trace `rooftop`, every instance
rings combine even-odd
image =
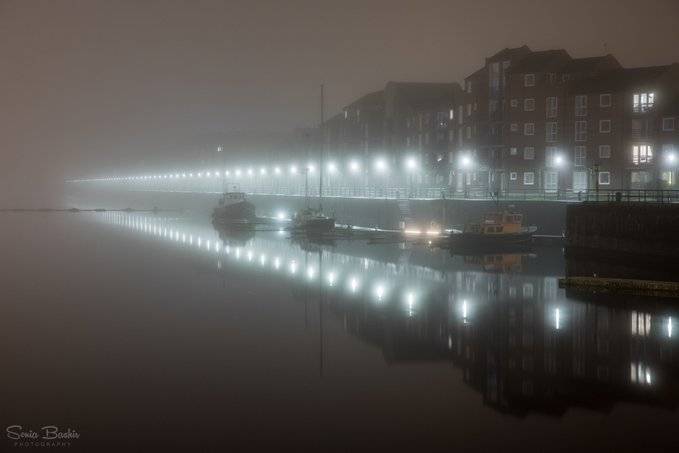
[[[670,64],[669,65],[658,66],[634,68],[624,68],[608,71],[596,76],[590,77],[572,82],[571,87],[574,91],[583,92],[616,91],[624,91],[634,87],[644,86],[653,84],[671,68]]]

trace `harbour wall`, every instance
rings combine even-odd
[[[403,218],[409,218],[414,223],[423,227],[433,221],[448,227],[461,226],[470,221],[477,221],[487,212],[497,209],[496,202],[487,200],[431,199],[379,199],[327,197],[323,199],[323,209],[326,214],[335,216],[338,223],[360,226],[396,229]],[[108,190],[88,190],[70,191],[65,201],[65,207],[92,208],[122,208],[149,209],[155,206],[164,209],[179,209],[199,215],[208,215],[219,199],[219,194],[201,193],[112,191]],[[500,202],[500,208],[511,206],[525,215],[525,223],[538,226],[538,234],[561,235],[565,230],[567,202],[551,201],[527,201]],[[281,212],[289,216],[306,205],[306,200],[302,197],[271,195],[251,195],[247,198],[256,206],[257,216],[275,216]],[[309,202],[313,208],[318,206],[318,199],[311,199]]]
[[[631,203],[595,203],[574,204],[567,206],[566,229],[566,241],[569,255],[589,254],[607,257],[610,259],[625,258],[649,265],[677,266],[676,262],[679,255],[679,204]]]

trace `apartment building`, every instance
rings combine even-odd
[[[455,124],[456,114],[455,107],[460,101],[462,94],[462,88],[456,84],[442,87],[440,95],[428,96],[416,96],[410,101],[405,118],[405,151],[409,154],[404,162],[418,167],[417,177],[426,185],[447,186],[452,183],[453,177],[451,166],[455,148],[456,130]]]
[[[362,158],[383,149],[384,141],[384,91],[380,90],[365,95],[344,107],[341,112],[335,115],[326,121],[324,127],[324,136],[326,149],[338,158]]]
[[[463,102],[457,105],[458,118],[457,123],[458,130],[457,159],[453,159],[453,163],[456,167],[456,190],[476,189],[481,190],[501,190],[502,157],[506,147],[505,134],[509,76],[511,67],[532,52],[526,45],[518,48],[507,48],[486,59],[484,66],[466,78],[464,82],[464,93]]]
[[[662,161],[654,156],[660,149],[669,156],[677,144],[673,113],[678,82],[677,65],[624,69],[612,55],[574,59],[563,49],[534,52],[525,47],[506,49],[486,60],[486,66],[466,79],[467,103],[457,108],[465,113],[462,135],[458,150],[459,156],[472,155],[474,171],[467,171],[457,183],[458,191],[463,185],[461,179],[467,178],[466,185],[486,184],[489,191],[515,192],[536,191],[552,192],[563,191],[581,192],[590,189],[657,188],[676,184],[676,169],[670,167],[674,157],[664,157]],[[501,97],[488,96],[492,87],[498,87],[499,76]]]
[[[547,193],[576,193],[594,189],[623,189],[677,187],[679,157],[679,64],[641,68],[624,68],[612,54],[576,59],[563,49],[533,51],[527,46],[504,49],[485,59],[484,65],[464,79],[464,86],[453,83],[389,82],[384,89],[362,96],[325,123],[325,141],[328,152],[336,156],[367,159],[382,156],[395,168],[407,160],[417,160],[419,183],[458,192]]]

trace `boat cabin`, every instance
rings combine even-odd
[[[242,192],[227,192],[222,195],[219,201],[220,206],[232,204],[245,201],[246,194]]]
[[[489,235],[510,234],[520,233],[522,229],[523,218],[522,214],[505,211],[503,212],[485,214],[483,221],[480,223],[469,223],[465,228],[465,232],[477,234]]]

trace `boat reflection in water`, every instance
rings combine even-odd
[[[287,240],[283,232],[260,233],[246,242],[219,235],[209,226],[191,224],[186,221],[123,213],[107,213],[101,217],[110,223],[137,231],[178,247],[188,247],[221,271],[230,266],[240,266],[286,283],[294,294],[321,295],[322,307],[351,334],[381,350],[386,361],[395,364],[419,361],[447,361],[463,371],[463,380],[482,395],[485,405],[503,412],[521,416],[532,412],[559,415],[576,406],[605,412],[618,402],[632,402],[674,409],[679,401],[679,355],[676,351],[679,313],[668,303],[633,298],[586,301],[570,298],[557,285],[564,268],[561,248],[538,249],[532,254],[491,255],[471,258],[451,256],[447,251],[392,245],[366,246],[364,242],[341,242],[331,249],[321,246],[307,250]]]

